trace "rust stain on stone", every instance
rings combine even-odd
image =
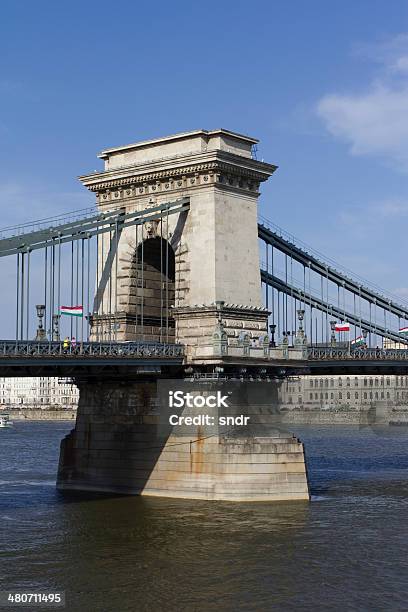
[[[202,472],[203,458],[203,447],[204,443],[202,427],[198,425],[197,429],[196,440],[190,442],[190,472],[197,474]]]

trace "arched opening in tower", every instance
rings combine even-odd
[[[137,288],[136,293],[137,298],[136,302],[138,330],[137,336],[147,341],[166,342],[173,342],[175,337],[175,326],[172,308],[175,298],[175,257],[173,249],[167,241],[160,237],[153,237],[145,240],[139,244],[135,254],[136,284]]]

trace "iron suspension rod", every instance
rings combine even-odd
[[[71,277],[70,298],[70,306],[73,306],[74,296],[74,244],[72,241],[71,246]],[[73,334],[73,320],[71,316],[70,318],[70,338],[72,338]]]
[[[161,343],[163,340],[163,305],[164,307],[163,300],[163,220],[161,216],[160,221],[160,263],[160,304],[160,334],[159,338]]]
[[[100,328],[101,322],[99,318],[100,310],[100,295],[99,260],[99,236],[97,233],[96,240],[96,299],[94,303],[93,312],[98,318],[96,323],[97,341],[100,342]]]
[[[114,331],[114,336],[115,342],[117,339],[117,323],[118,301],[118,244],[119,240],[118,231],[118,223],[116,220],[115,235],[115,311],[114,326],[115,324]]]
[[[144,340],[144,243],[143,228],[142,230],[141,253],[141,261],[142,259],[141,266],[141,328],[142,340]]]
[[[29,313],[30,299],[29,301],[30,295],[30,251],[28,251],[27,254],[27,276],[26,289],[27,297],[26,302],[27,300],[26,309],[26,340],[30,339],[29,338]]]
[[[135,229],[135,275],[136,279],[135,298],[135,340],[137,340],[138,328],[139,304],[139,278],[138,255],[138,227],[136,224]]]
[[[58,333],[56,339],[60,339],[60,328],[61,306],[61,257],[62,255],[61,240],[59,236],[58,249],[58,265],[57,288],[57,314],[56,312],[58,324],[56,330]],[[54,338],[51,336],[52,340]]]
[[[87,245],[87,318],[87,341],[89,341],[90,337],[90,315],[91,317],[90,308],[90,239],[88,236]]]
[[[21,254],[17,253],[16,272],[16,340],[20,339],[19,338],[19,310],[20,306],[19,293],[20,293],[19,288],[20,265],[20,255]]]
[[[266,267],[268,273],[269,271],[268,252],[269,251],[268,247],[268,243],[265,242],[266,256]],[[269,309],[268,290],[268,285],[265,285],[266,295],[266,307],[267,311]]]
[[[23,336],[24,314],[24,257],[25,253],[21,253],[21,291],[20,293],[21,297],[20,318],[20,339],[23,340]]]
[[[84,336],[84,311],[83,313],[84,307],[84,239],[82,239],[81,244],[81,303],[82,307],[81,328],[81,345],[83,344]]]
[[[48,249],[46,246],[45,250],[44,267],[44,302],[45,310],[44,317],[45,327],[46,329],[47,313],[48,296],[47,287],[47,276],[48,262]]]
[[[51,248],[51,259],[50,282],[50,302],[49,325],[49,329],[50,339],[52,339],[53,319],[54,312],[55,306],[55,245],[53,244]]]
[[[272,287],[272,324],[275,324],[275,297],[274,290]],[[271,272],[274,277],[274,248],[272,244],[271,246]]]
[[[169,219],[168,212],[167,210],[166,227],[166,342],[169,343],[169,241],[168,243],[169,235]]]
[[[79,248],[79,242],[77,242],[76,245],[76,269],[75,288],[76,304],[74,305],[78,306],[79,304],[79,261],[80,257]],[[78,337],[78,325],[79,327],[78,317],[75,317],[75,339],[79,338]]]

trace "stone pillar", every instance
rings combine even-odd
[[[255,429],[218,427],[209,429],[204,425],[190,426],[186,432],[183,427],[163,428],[158,417],[158,394],[155,382],[119,382],[114,380],[94,383],[77,381],[80,393],[76,427],[62,442],[57,485],[60,490],[75,490],[214,500],[247,501],[309,500],[309,495],[303,446],[293,435],[268,427],[268,410],[257,407],[256,385],[251,403]],[[192,386],[200,396],[207,391],[198,381]],[[180,414],[194,415],[204,410],[185,408]],[[271,382],[271,402],[277,402],[277,389]],[[205,411],[216,418],[219,414],[217,408]],[[242,409],[232,406],[232,413]]]
[[[110,246],[108,236],[100,241],[98,289],[93,311],[94,336],[106,339],[107,331],[113,320],[117,328],[115,337],[120,340],[135,340],[141,337],[142,302],[152,315],[145,318],[144,339],[164,339],[160,327],[158,287],[163,280],[148,277],[154,272],[150,267],[144,270],[144,281],[136,260],[142,241],[147,250],[155,240],[169,248],[174,267],[168,310],[172,330],[171,339],[186,344],[189,361],[201,360],[211,343],[217,321],[216,302],[224,302],[223,321],[229,344],[233,346],[242,330],[256,340],[267,333],[267,312],[262,303],[258,248],[257,205],[260,184],[275,171],[276,166],[258,161],[252,156],[252,148],[258,140],[225,130],[199,130],[168,137],[105,150],[99,156],[105,163],[105,170],[81,177],[82,183],[96,194],[98,206],[102,212],[120,208],[126,212],[142,210],[184,197],[189,198],[189,211],[147,223],[137,230],[133,227],[125,228]],[[152,283],[151,287],[144,286],[146,279]],[[117,268],[118,272],[117,283],[114,277]],[[112,314],[113,304],[118,309]]]

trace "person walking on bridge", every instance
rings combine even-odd
[[[70,344],[70,340],[68,336],[64,338],[63,344],[63,348],[64,352],[67,352],[69,348]]]

